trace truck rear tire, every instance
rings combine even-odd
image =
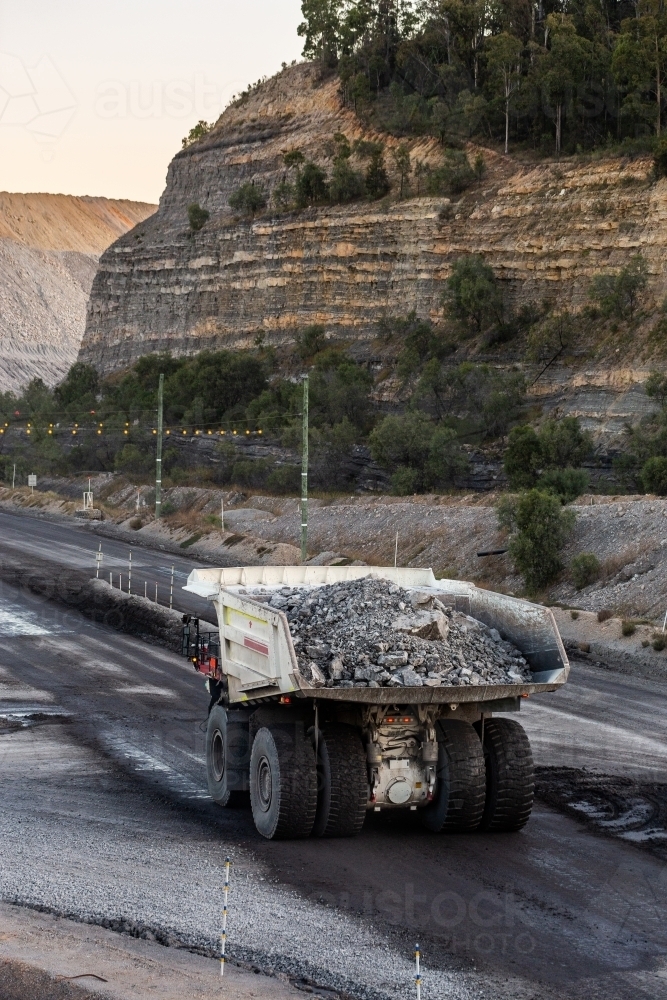
[[[327,725],[319,732],[317,754],[317,772],[318,788],[317,809],[312,834],[319,837],[345,837],[356,836],[362,829],[365,817],[368,798],[368,779],[365,753],[359,730],[349,725],[332,723]]]
[[[530,817],[534,796],[534,769],[532,753],[528,737],[520,724],[514,720],[503,718],[492,718],[484,721],[484,752],[486,771],[486,802],[480,826],[483,830],[495,832],[515,832],[524,827]],[[482,726],[479,722],[476,727],[481,734]]]
[[[483,752],[479,738],[472,725],[465,721],[445,719],[437,722],[438,752],[437,779],[434,800],[420,812],[425,827],[434,832],[466,833],[476,830],[481,821],[484,809],[486,776]]]
[[[311,741],[305,734],[303,721],[288,723],[275,723],[259,728],[253,740],[250,764],[250,795],[253,817],[257,831],[268,839],[294,839],[308,837],[312,831],[317,805],[317,778],[315,756]]]
[[[248,782],[249,740],[248,725],[233,720],[225,708],[219,705],[214,705],[209,714],[206,736],[206,759],[208,788],[211,796],[216,803],[224,807],[244,806],[248,804]]]

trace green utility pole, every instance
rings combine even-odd
[[[156,480],[155,503],[155,517],[157,521],[161,515],[162,450],[163,424],[163,400],[164,374],[159,374],[158,401],[157,440],[156,459]]]
[[[309,380],[307,375],[303,382],[303,440],[301,480],[302,486],[301,511],[301,560],[304,564],[307,558],[308,502],[308,417],[309,395]]]

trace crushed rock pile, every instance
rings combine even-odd
[[[284,588],[263,599],[272,607],[285,612],[302,675],[315,686],[340,687],[397,687],[504,684],[523,683],[532,678],[528,664],[518,649],[482,623],[449,607],[436,597],[423,591],[409,592],[387,581],[370,578],[314,588]]]

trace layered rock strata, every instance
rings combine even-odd
[[[667,291],[662,261],[667,234],[667,181],[651,182],[648,159],[615,159],[524,165],[486,151],[487,177],[457,199],[417,197],[277,214],[271,208],[250,221],[237,218],[229,206],[229,197],[243,182],[252,181],[268,194],[288,175],[282,153],[295,148],[330,170],[333,133],[344,132],[348,138],[381,138],[387,145],[390,168],[395,138],[364,134],[358,119],[341,104],[336,79],[318,82],[310,65],[289,68],[225,111],[207,138],[178,153],[172,162],[157,214],[139,230],[120,239],[103,255],[93,287],[81,357],[109,371],[127,366],[143,353],[167,349],[184,354],[208,347],[250,347],[260,331],[270,343],[290,342],[298,328],[313,322],[323,323],[329,336],[372,341],[381,315],[403,315],[411,309],[435,319],[440,314],[443,283],[454,259],[465,253],[482,253],[508,285],[510,294],[539,301],[546,297],[581,304],[591,275],[607,268],[621,266],[640,249],[648,261],[656,294]],[[439,162],[443,153],[433,139],[410,142],[412,161]],[[189,232],[186,206],[195,202],[210,211],[210,219],[199,233]]]

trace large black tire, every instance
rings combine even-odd
[[[534,769],[532,753],[528,737],[520,724],[514,720],[503,718],[492,718],[484,721],[483,732],[486,773],[486,802],[480,826],[483,830],[497,832],[512,832],[520,830],[527,822],[531,813],[534,796]],[[479,722],[476,727],[481,736],[482,726]]]
[[[317,809],[312,834],[321,837],[343,837],[356,836],[361,830],[365,819],[368,796],[368,779],[365,754],[359,729],[344,724],[330,723],[319,732],[317,750],[317,768],[318,788]]]
[[[250,765],[250,795],[253,817],[257,831],[268,839],[294,839],[308,837],[312,831],[317,805],[317,780],[315,754],[310,739],[306,736],[303,722],[297,721],[291,723],[272,723],[257,730],[253,741]]]
[[[209,714],[206,737],[206,764],[209,793],[215,802],[224,807],[244,806],[248,804],[249,770],[249,739],[248,724],[234,720],[235,712],[229,713],[221,705],[214,705]]]
[[[472,725],[464,721],[454,720],[440,720],[436,725],[438,740],[438,754],[437,779],[434,800],[421,811],[422,822],[432,832],[468,833],[476,830],[482,818],[485,801],[485,763],[480,740]]]

